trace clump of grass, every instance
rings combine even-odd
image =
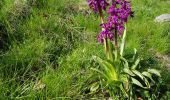
[[[128,26],[128,35],[129,33],[127,40],[127,46],[132,47],[139,48],[137,49],[141,51],[139,52],[144,54],[142,55],[147,55],[148,50],[153,49],[157,51],[157,52],[161,52],[163,54],[167,54],[170,48],[169,47],[169,43],[167,40],[168,36],[169,38],[168,31],[168,27],[170,24],[168,23],[158,23],[154,22],[155,17],[158,16],[163,13],[167,13],[169,10],[165,1],[157,1],[149,0],[151,1],[133,1],[133,8],[135,12],[135,16],[130,22]],[[162,34],[167,34],[163,36]],[[165,5],[164,6],[164,7],[161,6]],[[158,8],[160,9],[157,9]],[[132,26],[134,27],[131,27]],[[136,38],[137,37],[139,38]]]
[[[18,45],[14,45],[13,48],[9,49],[11,50],[7,52],[1,57],[1,75],[5,76],[3,77],[8,76],[9,78],[9,76],[13,77],[13,75],[21,76],[25,73],[26,74],[29,69],[30,71],[33,67],[35,68],[37,67],[41,69],[41,67],[44,68],[41,66],[41,62],[43,66],[43,59],[45,60],[46,57],[46,60],[48,56],[47,55],[45,52],[45,49],[49,47],[47,46],[50,44],[44,43],[46,42],[42,39],[38,39],[35,41],[36,40],[31,40],[25,41],[25,43]],[[38,63],[40,63],[40,67],[39,65]],[[43,45],[47,44],[46,45],[46,46]],[[28,51],[30,52],[27,52]]]
[[[56,71],[51,71],[50,69],[42,79],[43,81],[47,86],[47,91],[51,91],[50,92],[46,94],[50,97],[66,97],[75,98],[81,96],[80,94],[81,90],[80,89],[86,80],[89,76],[88,72],[89,73],[91,73],[89,70],[89,69],[92,65],[92,60],[91,58],[94,53],[97,51],[93,48],[96,48],[95,44],[91,44],[89,45],[83,45],[76,49],[67,56],[61,57],[59,60],[59,66]],[[98,51],[99,53],[103,51]],[[88,46],[88,50],[87,48]]]

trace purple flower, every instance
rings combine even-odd
[[[106,10],[106,8],[109,4],[105,1],[107,0],[87,0],[88,4],[90,7],[90,8],[94,10],[94,12],[98,12],[99,10],[99,6],[102,10]]]
[[[111,31],[113,30],[112,23],[104,23],[99,25],[103,28],[103,31],[101,31],[98,37],[98,42],[99,40],[102,44],[104,41],[104,39],[110,38],[108,39],[113,40],[113,35],[115,34]]]
[[[121,19],[125,22],[127,22],[129,16],[131,16],[132,10],[131,12],[131,7],[130,2],[128,2],[124,0],[122,0],[122,1],[120,9],[120,15]]]
[[[102,44],[104,41],[104,39],[110,38],[108,39],[113,40],[113,36],[116,34],[118,34],[120,38],[121,37],[123,33],[125,23],[127,23],[129,16],[134,16],[131,14],[133,14],[131,10],[131,5],[129,1],[123,0],[112,0],[112,4],[109,8],[108,10],[108,14],[111,15],[107,18],[107,22],[100,25],[102,28],[103,29],[102,32],[101,31],[98,37],[98,39]],[[106,8],[109,4],[105,1],[107,0],[87,0],[90,7],[91,8],[96,12],[97,12],[101,9],[102,10],[106,10]]]
[[[101,27],[104,28],[104,31],[100,32],[100,34],[98,38],[98,39],[101,43],[103,42],[103,38],[110,38],[110,40],[113,40],[113,37],[115,33],[117,34],[121,37],[123,33],[125,23],[127,23],[128,19],[128,18],[131,14],[132,13],[131,8],[130,2],[128,2],[125,0],[117,0],[113,1],[111,6],[109,7],[108,12],[110,15],[107,19],[107,23],[103,24],[105,25]],[[114,30],[114,34],[113,32]]]

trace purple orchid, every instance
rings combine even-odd
[[[94,12],[98,12],[100,7],[102,10],[106,10],[106,8],[109,4],[105,1],[107,0],[87,0],[88,4],[89,4],[90,8],[94,10]]]
[[[130,2],[125,0],[112,0],[112,4],[109,8],[108,10],[108,14],[111,15],[107,18],[107,22],[106,23],[102,23],[100,26],[102,27],[102,33],[101,31],[98,37],[98,40],[102,43],[105,41],[103,40],[109,38],[112,42],[113,38],[113,36],[118,34],[119,37],[121,37],[123,33],[125,23],[127,23],[129,16],[131,16],[132,15],[131,6]],[[106,8],[109,4],[105,1],[107,0],[87,0],[90,7],[91,8],[96,12],[99,12],[100,15],[101,10],[106,10]]]
[[[99,40],[102,44],[104,41],[104,39],[109,38],[111,40],[113,40],[113,35],[115,34],[111,31],[113,30],[112,23],[104,23],[99,25],[103,28],[103,31],[101,31],[98,37],[98,42]]]
[[[113,1],[111,6],[109,7],[108,12],[110,15],[107,19],[107,23],[105,23],[105,26],[109,26],[109,30],[108,27],[101,27],[104,28],[104,31],[100,32],[100,34],[98,38],[98,39],[102,44],[103,42],[102,37],[103,39],[106,38],[110,38],[108,39],[113,40],[113,36],[114,34],[118,34],[121,37],[123,33],[125,23],[127,23],[129,16],[132,14],[130,2],[128,2],[125,0],[117,0]],[[114,32],[111,31],[115,30],[114,31]],[[105,34],[105,35],[102,34],[106,33]]]

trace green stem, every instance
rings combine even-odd
[[[117,30],[115,30],[115,58],[116,62],[118,58],[118,52],[119,51],[118,44],[118,37]]]
[[[123,56],[124,47],[125,47],[126,34],[127,30],[126,25],[125,23],[125,27],[122,39],[122,43],[120,49],[121,47],[120,51],[120,55]]]
[[[115,30],[115,47],[118,52],[118,37],[117,30]]]

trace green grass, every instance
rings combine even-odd
[[[89,68],[94,66],[93,64],[92,55],[104,56],[102,45],[97,42],[97,35],[101,30],[99,26],[100,22],[98,16],[92,13],[87,13],[88,7],[82,10],[79,10],[82,0],[76,1],[78,0],[27,0],[27,2],[20,0],[16,4],[15,0],[2,0],[0,8],[0,43],[1,44],[0,51],[0,98],[5,99],[61,99],[82,98],[85,96],[81,92],[81,87],[87,79],[93,73]],[[137,48],[142,57],[147,60],[154,57],[151,51],[151,49],[164,55],[168,54],[170,50],[170,44],[169,40],[170,36],[170,23],[157,23],[153,21],[155,17],[161,14],[170,12],[169,5],[166,0],[133,0],[132,3],[135,13],[135,17],[130,19],[128,24],[127,51],[131,48]],[[34,85],[36,84],[36,80],[41,80],[46,86],[45,88],[37,90],[34,89]],[[165,80],[165,84],[168,84],[168,77],[163,77]],[[160,64],[155,66],[160,66]]]

